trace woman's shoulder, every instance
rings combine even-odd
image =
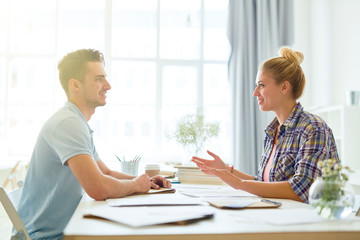
[[[299,115],[297,127],[300,127],[305,128],[309,130],[314,130],[319,129],[326,130],[330,129],[326,122],[319,116],[310,112],[304,111],[302,111]]]

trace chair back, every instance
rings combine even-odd
[[[31,239],[22,221],[17,212],[16,208],[18,205],[21,196],[22,190],[22,186],[8,193],[6,191],[3,187],[0,187],[0,200],[4,208],[14,227],[17,233],[16,234],[14,239],[22,239],[31,240]]]

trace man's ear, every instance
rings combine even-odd
[[[79,81],[76,79],[73,78],[69,80],[69,89],[78,90],[79,88]]]

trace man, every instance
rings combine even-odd
[[[91,197],[97,200],[120,197],[135,193],[147,192],[150,188],[171,187],[170,182],[160,176],[156,176],[151,179],[145,174],[137,177],[110,170],[100,159],[96,151],[92,136],[93,132],[87,123],[95,111],[95,107],[106,105],[106,92],[112,88],[106,78],[103,55],[98,51],[90,49],[83,49],[68,54],[58,64],[60,82],[67,96],[68,102],[45,123],[39,135],[33,152],[18,209],[19,214],[31,237],[37,239],[62,239],[62,232],[75,210],[82,196],[84,190]]]

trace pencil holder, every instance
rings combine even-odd
[[[124,162],[120,162],[121,170],[121,172],[126,174],[133,175],[137,176],[138,172],[138,169],[139,161],[122,161]]]

